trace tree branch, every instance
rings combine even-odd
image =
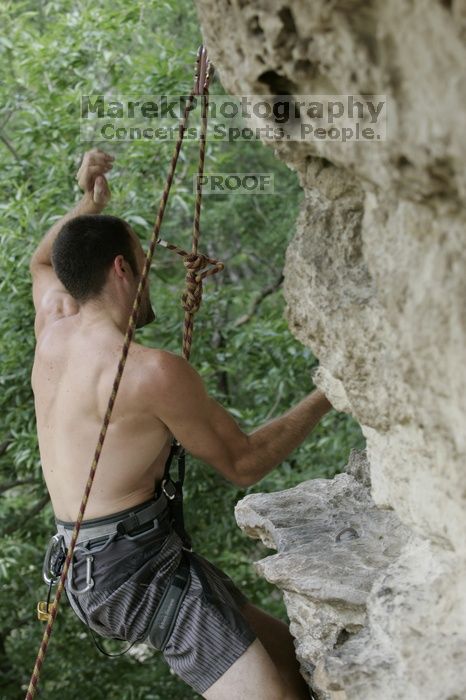
[[[2,494],[9,490],[18,486],[28,485],[32,484],[39,485],[40,482],[33,478],[28,478],[30,479],[25,479],[8,482],[0,485],[0,494]]]
[[[268,412],[264,419],[264,422],[269,420],[273,415],[281,400],[283,396],[284,389],[284,385],[282,381],[278,384],[278,389],[276,393],[276,397],[274,403]]]
[[[50,499],[48,492],[30,509],[23,514],[20,521],[13,522],[9,526],[5,528],[1,534],[4,536],[9,535],[16,531],[21,529],[26,523],[29,524],[29,521],[43,510],[48,503]]]
[[[260,305],[265,298],[279,289],[283,283],[284,277],[283,273],[281,273],[277,280],[263,288],[257,295],[253,301],[248,312],[245,314],[237,318],[233,325],[236,328],[250,321],[251,319],[257,311]]]
[[[8,447],[13,441],[11,438],[7,438],[4,442],[0,443],[0,457],[5,453]]]
[[[0,130],[3,130],[4,128],[7,124],[11,117],[13,113],[13,110],[10,110],[5,113],[5,117],[1,124],[0,125]]]
[[[5,135],[0,131],[0,139],[8,149],[17,161],[17,162],[21,162],[21,159],[19,155],[11,143]]]

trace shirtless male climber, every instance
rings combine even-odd
[[[207,393],[199,374],[180,355],[132,342],[79,537],[71,578],[66,587],[68,599],[78,617],[101,636],[134,641],[142,640],[167,583],[181,559],[182,543],[170,526],[161,534],[162,513],[148,527],[116,533],[119,522],[132,522],[154,504],[154,486],[160,484],[173,435],[187,451],[213,467],[232,484],[243,487],[257,483],[297,448],[332,405],[318,389],[283,414],[246,435],[227,411]],[[106,175],[112,168],[113,157],[97,149],[86,152],[76,177],[84,194],[78,204],[49,230],[30,261],[35,309],[36,350],[32,376],[41,463],[57,524],[69,539],[78,512],[114,378],[145,255],[137,235],[124,220],[100,214],[111,198]],[[249,602],[228,576],[201,556],[190,552],[189,584],[162,654],[172,670],[203,697],[212,700],[300,700],[311,696],[299,670],[293,640],[287,625]],[[138,329],[155,320],[147,283],[137,323]],[[88,552],[92,552],[92,585],[85,565]]]

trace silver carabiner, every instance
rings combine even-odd
[[[66,553],[64,549],[64,540],[63,535],[55,534],[49,541],[43,563],[42,574],[44,582],[48,585],[55,583],[58,580],[63,563],[66,556]],[[58,562],[60,571],[54,569],[58,559],[60,550],[62,551],[62,561]],[[52,564],[52,558],[54,558],[54,562]]]
[[[87,553],[85,558],[86,560],[86,584],[84,588],[80,589],[75,588],[73,584],[73,575],[74,565],[73,560],[71,561],[68,572],[68,588],[71,593],[77,595],[87,592],[92,589],[94,585],[94,581],[92,577],[92,564],[94,559],[93,554]]]

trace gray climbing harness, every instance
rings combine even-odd
[[[183,486],[185,471],[185,451],[177,441],[173,440],[165,466],[163,478],[152,502],[145,508],[129,514],[120,520],[101,523],[81,529],[70,565],[67,578],[67,588],[70,593],[78,597],[92,590],[95,584],[93,574],[94,555],[104,551],[118,536],[134,540],[153,531],[165,539],[173,529],[182,540],[182,555],[179,563],[165,589],[143,637],[139,642],[147,641],[157,649],[163,651],[167,643],[176,621],[177,615],[189,586],[190,580],[190,559],[188,553],[192,551],[191,539],[185,530],[183,511]],[[39,618],[44,619],[48,608],[52,587],[59,580],[65,559],[68,542],[71,532],[62,525],[57,524],[57,533],[50,539],[46,552],[43,565],[43,580],[49,587],[47,602],[40,603],[38,607]],[[170,466],[175,455],[178,462],[178,481],[172,481],[170,474]],[[84,585],[78,587],[75,582],[76,574],[85,565],[85,576]],[[95,644],[100,651],[108,656],[118,656],[122,654],[108,654],[97,642],[92,629],[89,627]],[[82,555],[75,559],[76,554]]]

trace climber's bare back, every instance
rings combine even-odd
[[[39,444],[42,467],[56,517],[63,520],[74,520],[77,516],[114,379],[124,338],[117,330],[83,326],[79,312],[48,323],[38,337],[32,374],[32,385],[34,390]],[[152,498],[155,484],[162,478],[165,460],[169,450],[171,433],[144,403],[145,393],[142,389],[147,361],[153,361],[158,351],[132,343],[102,451],[85,515],[85,520],[120,511]]]
[[[173,434],[188,452],[211,466],[230,482],[242,485],[244,477],[238,474],[236,464],[251,454],[249,439],[230,414],[208,394],[200,376],[185,359],[177,354],[132,343],[120,384],[84,519],[104,516],[129,508],[151,498],[162,477]],[[40,289],[40,276],[44,275],[45,287],[51,283],[52,297],[42,296],[43,302],[37,301],[35,358],[31,380],[35,398],[37,429],[42,467],[56,517],[68,521],[76,518],[104,418],[124,340],[123,322],[120,329],[107,313],[88,313],[55,284],[51,271],[41,270],[35,273],[36,287]]]

